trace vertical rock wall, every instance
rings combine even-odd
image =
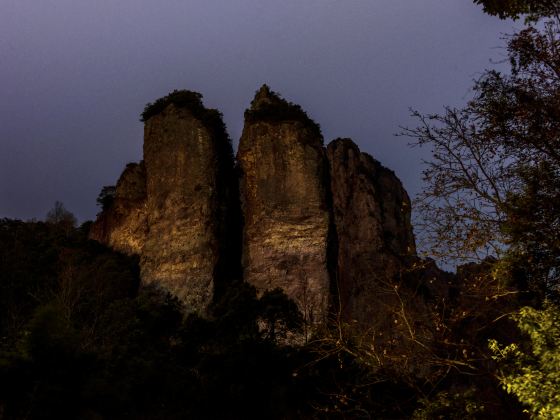
[[[99,215],[90,232],[90,237],[127,254],[136,254],[140,256],[141,279],[144,284],[154,284],[172,293],[184,303],[186,312],[196,312],[203,315],[214,298],[214,290],[225,281],[240,276],[240,211],[232,148],[219,112],[204,108],[199,94],[187,91],[177,91],[147,106],[142,116],[145,121],[143,163],[129,165],[118,182],[113,205]]]
[[[221,164],[218,159],[219,140],[210,129],[194,116],[190,110],[170,104],[161,112],[151,117],[145,124],[144,141],[144,157],[147,179],[147,205],[149,231],[141,255],[141,278],[145,284],[155,283],[170,291],[185,303],[188,312],[204,313],[213,296],[214,286],[214,275],[219,259],[220,241],[219,232],[223,223],[219,191],[218,170]]]
[[[403,257],[415,255],[415,245],[410,222],[410,200],[397,177],[370,156],[360,152],[359,148],[349,139],[339,139],[330,143],[327,149],[331,178],[334,223],[336,227],[338,248],[336,282],[339,298],[339,309],[347,321],[357,320],[360,325],[371,325],[386,318],[381,307],[394,292],[393,288],[406,264]]]
[[[437,308],[437,301],[431,295],[445,280],[437,268],[423,262],[417,257],[410,219],[411,206],[407,193],[394,173],[360,150],[352,141],[339,139],[329,144],[327,152],[330,167],[333,215],[338,247],[335,279],[337,300],[333,310],[343,322],[343,328],[349,328],[351,334],[363,340],[378,360],[379,366],[406,377],[428,377],[435,368],[430,350],[433,346],[437,320],[431,318]]]
[[[286,102],[263,85],[245,114],[245,124],[237,156],[239,175],[234,168],[233,153],[219,112],[203,108],[200,95],[188,91],[176,92],[149,105],[143,116],[145,120],[144,163],[129,165],[119,180],[113,205],[99,216],[91,231],[91,237],[125,253],[140,255],[141,278],[144,284],[156,284],[177,296],[185,305],[186,312],[205,314],[221,285],[241,277],[261,293],[278,288],[295,301],[309,326],[315,327],[325,323],[329,314],[335,314],[354,333],[372,337],[372,346],[383,354],[401,354],[398,358],[385,362],[397,366],[405,365],[420,353],[409,350],[419,342],[428,345],[432,340],[427,296],[441,293],[441,274],[436,267],[423,267],[416,253],[410,218],[410,200],[397,176],[347,139],[334,140],[325,150],[319,127],[296,105]],[[414,366],[426,366],[423,361],[415,361]],[[404,319],[406,313],[414,319]]]
[[[101,213],[90,231],[90,238],[105,244],[120,252],[127,254],[141,254],[148,230],[146,200],[146,177],[144,163],[129,163],[117,182],[114,200],[110,208]]]
[[[259,292],[280,288],[297,303],[308,324],[318,324],[326,319],[329,300],[329,276],[327,268],[327,254],[329,227],[329,212],[327,204],[326,163],[321,135],[317,128],[298,107],[287,103],[272,93],[265,86],[259,91],[246,115],[246,122],[240,142],[237,158],[241,171],[241,200],[244,217],[243,248],[243,261],[244,279],[256,287]]]

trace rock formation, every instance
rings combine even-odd
[[[348,139],[337,139],[329,144],[327,150],[330,172],[333,214],[338,245],[336,279],[336,286],[339,296],[339,309],[348,321],[356,320],[362,325],[371,324],[379,312],[379,303],[386,301],[387,289],[391,295],[396,279],[405,266],[403,257],[415,255],[415,244],[410,221],[410,200],[401,183],[392,171],[385,168],[368,154],[361,153],[357,145]]]
[[[322,137],[318,128],[298,107],[285,102],[264,86],[257,94],[246,114],[246,120],[239,146],[237,158],[241,173],[241,199],[244,218],[243,247],[243,269],[245,281],[255,286],[258,292],[280,288],[298,305],[306,321],[312,324],[322,323],[326,318],[329,300],[330,284],[327,263],[329,227],[329,209],[327,203],[327,169]]]
[[[401,354],[385,363],[405,366],[424,352],[406,351],[413,345],[429,346],[433,339],[433,322],[428,316],[432,295],[445,296],[447,280],[434,264],[426,264],[417,257],[410,219],[410,199],[396,175],[358,148],[350,139],[339,139],[324,147],[320,129],[299,107],[284,100],[264,86],[258,92],[245,114],[245,123],[234,170],[231,147],[219,113],[203,108],[200,95],[188,91],[176,92],[149,105],[143,115],[145,122],[144,163],[128,166],[118,182],[113,206],[101,214],[91,230],[91,237],[126,253],[140,255],[142,282],[157,284],[173,293],[185,303],[187,312],[204,313],[225,281],[241,279],[256,287],[258,294],[279,288],[297,304],[311,331],[333,319],[350,326],[349,330],[372,336],[371,345],[382,354]]]
[[[105,244],[118,251],[128,254],[141,254],[148,232],[146,200],[146,176],[144,162],[128,164],[117,183],[113,202],[110,209],[101,213],[90,231],[90,238]]]
[[[91,237],[126,253],[140,254],[141,280],[146,284],[156,283],[178,297],[185,305],[186,311],[204,314],[213,297],[218,278],[230,267],[223,267],[231,260],[225,247],[231,244],[228,211],[235,213],[235,205],[229,185],[234,183],[232,150],[219,113],[203,107],[198,94],[184,91],[173,93],[148,106],[143,115],[145,121],[144,142],[144,155],[145,177],[137,176],[136,183],[143,184],[144,196],[132,201],[133,191],[126,188],[133,173],[125,171],[117,188],[117,196],[111,209],[101,215],[92,230]],[[126,214],[125,207],[129,202],[134,214]],[[125,191],[123,199],[119,197],[119,190]]]

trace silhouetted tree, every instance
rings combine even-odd
[[[116,190],[116,186],[104,186],[98,196],[96,200],[97,205],[100,206],[103,211],[109,209],[112,205],[114,201]]]
[[[56,224],[63,226],[67,229],[71,229],[76,226],[77,220],[73,214],[65,208],[62,202],[56,201],[53,208],[48,212],[45,219],[47,223]]]
[[[517,19],[522,15],[526,15],[528,20],[537,20],[542,17],[558,17],[560,12],[560,2],[557,0],[474,0],[474,3],[482,5],[485,13],[499,17],[502,19],[510,18]]]
[[[415,129],[405,129],[405,134],[415,138],[417,145],[431,147],[432,157],[423,173],[427,186],[416,202],[421,215],[420,225],[433,253],[438,256],[466,260],[479,260],[489,255],[504,256],[506,252],[511,263],[524,273],[520,276],[534,288],[552,292],[559,281],[560,269],[560,215],[557,202],[560,195],[560,68],[560,20],[548,21],[542,28],[528,27],[508,39],[508,53],[512,73],[506,74],[488,70],[474,85],[474,97],[464,109],[447,108],[443,115],[424,115],[414,112],[421,124]]]

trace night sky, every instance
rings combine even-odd
[[[408,147],[406,139],[394,137],[400,125],[411,125],[409,106],[424,112],[441,112],[443,105],[461,106],[469,98],[472,81],[486,68],[498,68],[505,55],[500,33],[511,33],[522,24],[486,16],[469,0],[221,0],[43,0],[0,0],[0,217],[42,219],[58,199],[82,221],[93,218],[98,210],[95,201],[102,186],[114,184],[127,162],[141,160],[143,127],[138,118],[145,104],[177,88],[202,92],[205,105],[222,111],[235,148],[242,130],[244,110],[261,84],[266,83],[290,101],[300,104],[322,128],[326,143],[336,137],[351,137],[358,145],[397,173],[412,197],[421,187],[421,159],[428,154]]]

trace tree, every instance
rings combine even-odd
[[[108,210],[112,205],[114,201],[116,192],[116,186],[104,186],[98,196],[96,200],[97,205],[100,206],[103,211]]]
[[[531,26],[508,38],[507,48],[511,69],[509,74],[487,70],[474,86],[474,98],[462,109],[446,108],[442,115],[424,115],[414,112],[420,123],[418,127],[404,130],[403,134],[413,137],[416,145],[432,147],[432,158],[424,171],[425,189],[416,201],[421,216],[419,226],[426,243],[434,255],[454,261],[479,260],[488,255],[503,257],[507,255],[522,279],[531,287],[551,294],[560,280],[560,214],[558,201],[560,190],[560,18],[547,21],[541,29]]]
[[[75,216],[69,211],[65,208],[62,202],[56,201],[53,208],[47,213],[46,220],[47,223],[67,226],[69,228],[73,228],[76,226],[77,220]]]
[[[498,257],[492,268],[490,278],[515,285],[519,291],[530,291],[532,307],[524,307],[513,317],[519,328],[529,338],[504,347],[491,340],[489,344],[500,369],[498,376],[505,389],[527,406],[531,414],[540,418],[557,418],[560,414],[560,401],[557,396],[560,383],[558,372],[560,337],[558,329],[560,309],[551,303],[559,297],[560,275],[560,18],[556,17],[538,27],[530,26],[507,38],[507,49],[510,66],[510,72],[487,71],[475,82],[473,99],[462,109],[446,108],[442,115],[424,115],[414,112],[420,123],[418,127],[404,130],[404,134],[413,137],[416,145],[430,147],[433,155],[424,172],[426,187],[417,200],[423,236],[434,254],[454,261],[479,260],[489,254]],[[506,337],[510,341],[516,334],[512,331]],[[524,9],[536,13],[537,9]]]
[[[512,18],[517,19],[522,15],[526,15],[528,20],[535,21],[544,16],[553,16],[558,17],[560,12],[560,2],[557,0],[474,0],[474,3],[482,5],[485,13],[496,16],[502,19]]]
[[[499,363],[500,369],[499,379],[502,385],[507,392],[515,395],[526,407],[533,418],[546,419],[555,419],[560,418],[560,372],[558,368],[560,364],[560,308],[548,302],[540,310],[529,307],[524,307],[514,316],[519,328],[528,338],[528,342],[514,343],[504,347],[500,345],[494,339],[490,343],[490,347],[494,354],[494,359]]]

